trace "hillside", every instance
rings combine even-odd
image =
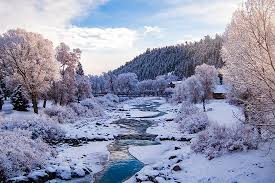
[[[113,71],[114,74],[119,74],[128,72],[132,72],[137,74],[139,80],[152,79],[159,75],[168,74],[166,73],[172,72],[181,78],[183,77],[188,77],[194,74],[194,70],[196,66],[205,63],[216,66],[218,68],[224,65],[221,57],[220,52],[222,45],[222,38],[216,34],[216,38],[212,38],[208,36],[198,42],[195,42],[160,48],[148,49],[143,53],[132,60],[128,62],[124,65]]]

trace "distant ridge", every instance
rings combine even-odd
[[[220,35],[216,35],[214,39],[209,36],[205,36],[205,38],[197,42],[193,42],[172,46],[168,46],[160,48],[148,49],[146,51],[112,72],[115,74],[119,74],[128,72],[132,72],[137,74],[139,80],[153,79],[157,76],[169,73],[173,73],[181,78],[191,76],[194,72],[195,67],[204,63],[211,65],[213,65],[218,68],[222,67],[224,64],[222,60],[220,52],[222,47],[222,39]]]

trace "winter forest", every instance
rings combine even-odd
[[[224,183],[275,183],[275,177],[275,0],[247,0],[238,5],[222,33],[202,37],[198,40],[187,41],[169,46],[150,48],[143,47],[143,52],[119,67],[97,74],[85,71],[83,59],[85,49],[69,46],[71,40],[55,43],[42,33],[18,27],[12,28],[0,33],[0,183],[92,183]]]

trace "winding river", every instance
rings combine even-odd
[[[155,145],[160,144],[155,141],[156,136],[151,134],[146,133],[146,129],[155,123],[149,119],[155,118],[161,116],[165,114],[165,112],[159,111],[157,109],[161,104],[157,102],[147,102],[140,105],[134,105],[134,109],[139,109],[137,110],[144,111],[157,112],[157,114],[153,116],[140,117],[140,118],[121,119],[112,123],[114,123],[130,129],[131,133],[118,135],[115,141],[108,146],[108,149],[110,153],[110,157],[108,162],[102,171],[95,175],[95,183],[120,183],[128,179],[143,168],[144,164],[131,155],[128,151],[129,146],[138,146]]]

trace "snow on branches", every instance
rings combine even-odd
[[[225,153],[237,151],[246,151],[250,149],[257,149],[259,141],[258,135],[257,134],[257,130],[251,126],[240,124],[236,126],[230,127],[231,128],[212,124],[212,125],[205,130],[199,133],[197,137],[192,141],[191,148],[194,152],[198,153],[202,153],[206,155],[210,159],[220,156]]]
[[[274,127],[275,123],[275,74],[275,4],[275,0],[248,0],[245,4],[234,13],[231,23],[228,26],[224,35],[224,43],[222,53],[222,57],[226,64],[224,71],[225,78],[230,82],[235,99],[236,98],[243,104],[246,122],[259,126],[270,127]]]
[[[189,102],[185,102],[183,103],[178,115],[175,120],[176,120],[176,122],[180,124],[180,128],[183,133],[188,132],[186,133],[193,134],[199,132],[206,129],[206,128],[209,124],[209,121],[207,115],[201,111],[200,111],[198,107],[197,107],[193,104]]]
[[[14,30],[10,30],[0,36],[0,61],[1,67],[5,67],[5,71],[7,75],[11,78],[20,82],[24,87],[28,93],[32,101],[33,105],[34,112],[38,114],[38,98],[40,94],[48,90],[50,86],[50,81],[57,80],[59,76],[58,69],[58,64],[54,58],[54,52],[52,42],[46,39],[41,35],[36,33],[26,31],[22,29],[16,29]]]
[[[32,139],[32,135],[30,131],[19,130],[8,131],[10,130],[0,130],[0,147],[1,145],[0,152],[0,179],[5,181],[7,179],[12,177],[17,176],[26,172],[30,172],[33,169],[41,167],[46,163],[47,159],[51,156],[52,152],[51,148],[39,138],[35,139]]]
[[[218,80],[218,73],[215,67],[214,66],[210,66],[206,64],[202,64],[202,65],[196,67],[195,71],[195,75],[192,76],[182,81],[182,83],[175,88],[174,92],[173,97],[172,97],[174,101],[179,102],[188,101],[194,103],[203,102],[203,108],[205,112],[205,104],[206,100],[210,98],[211,95],[210,95],[214,88],[214,87]]]

